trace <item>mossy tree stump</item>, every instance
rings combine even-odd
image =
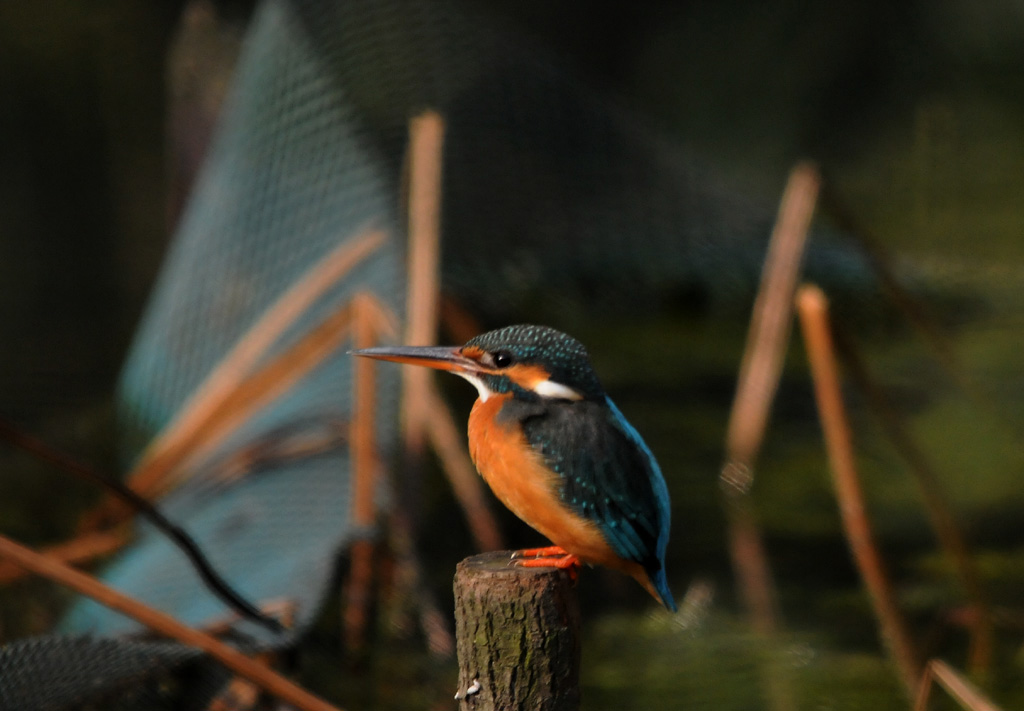
[[[507,711],[522,709],[549,711],[576,711],[580,703],[580,616],[574,580],[570,572],[553,568],[525,568],[510,565],[511,551],[501,551],[472,556],[458,564],[455,580],[456,629],[459,676],[457,697],[462,711]]]

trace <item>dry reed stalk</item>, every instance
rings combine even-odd
[[[866,586],[881,629],[881,635],[909,695],[913,697],[921,667],[912,641],[876,545],[866,510],[864,497],[856,468],[851,429],[845,411],[829,322],[827,298],[817,286],[805,285],[798,292],[796,301],[812,375],[819,415],[822,425],[843,526],[852,555]]]
[[[405,343],[425,345],[436,343],[438,312],[441,182],[444,122],[436,112],[429,111],[410,120],[408,149],[405,156],[406,200],[408,242],[407,246],[406,325],[403,337]],[[422,618],[421,573],[415,542],[415,523],[419,507],[426,438],[424,393],[429,385],[430,374],[422,368],[402,368],[402,393],[400,419],[402,450],[398,475],[400,484],[392,487],[397,495],[390,522],[392,527],[405,526],[401,535],[391,530],[391,540],[396,556],[393,585],[389,592],[392,601],[411,600]]]
[[[372,527],[376,514],[375,498],[377,472],[380,466],[376,448],[376,383],[375,360],[367,358],[355,358],[353,362],[353,412],[350,422],[350,456],[355,474],[353,493],[352,515],[355,525],[364,529]],[[354,345],[356,349],[369,348],[379,343],[376,320],[367,306],[368,297],[364,294],[356,294],[352,300]]]
[[[373,430],[375,403],[375,387],[373,381],[358,370],[361,359],[354,367],[355,386],[353,427],[350,439],[353,443],[352,458],[356,472],[355,481],[356,490],[353,497],[353,518],[357,526],[365,530],[373,524],[376,513],[374,496],[378,488],[375,478],[382,471],[375,446],[376,436]],[[370,602],[369,590],[373,575],[374,547],[372,541],[358,540],[353,543],[350,553],[350,569],[343,620],[346,645],[351,651],[362,648],[368,616],[367,608]],[[454,648],[454,641],[445,627],[442,616],[432,596],[422,586],[419,565],[411,546],[396,544],[396,539],[411,539],[410,535],[398,536],[392,530],[392,541],[404,572],[412,582],[406,587],[417,590],[416,598],[428,646],[435,654],[450,656]],[[358,314],[355,323],[355,348],[376,346],[383,338],[394,339],[398,331],[398,318],[371,293],[362,292],[353,299],[354,313]],[[392,526],[396,525],[397,516],[393,516]]]
[[[802,162],[792,170],[784,193],[764,264],[760,287],[754,306],[727,431],[721,479],[726,493],[731,555],[753,628],[766,635],[779,627],[776,594],[759,527],[746,496],[753,481],[753,468],[762,444],[772,403],[777,389],[792,321],[792,300],[820,182],[816,167]]]
[[[346,340],[352,316],[350,304],[344,304],[335,310],[293,345],[245,378],[210,409],[205,429],[194,431],[190,437],[178,441],[174,451],[168,453],[175,463],[172,469],[166,469],[159,482],[160,490],[150,490],[149,496],[157,496],[187,477],[189,472],[196,469],[242,426],[276,399],[287,393],[294,385],[318,366]]]
[[[377,473],[380,467],[376,446],[376,390],[375,361],[368,358],[355,358],[353,364],[353,413],[350,423],[350,456],[354,479],[351,517],[357,531],[366,532],[371,530],[376,518]],[[343,614],[343,634],[347,649],[358,650],[364,646],[373,575],[374,541],[363,537],[354,541],[350,548],[350,571],[346,591],[346,602]],[[378,344],[377,323],[373,306],[367,302],[371,297],[365,294],[357,294],[352,298],[354,347],[358,349],[368,348]]]
[[[759,525],[749,502],[748,493],[753,481],[755,463],[762,444],[772,403],[777,389],[792,321],[792,301],[820,183],[816,167],[809,163],[799,163],[791,172],[784,192],[764,263],[759,290],[755,301],[726,435],[724,462],[720,477],[726,500],[730,553],[744,603],[754,631],[765,636],[773,635],[780,627],[777,596]],[[772,706],[779,711],[796,707],[793,690],[782,675],[766,669],[762,674]]]
[[[410,129],[409,166],[409,235],[407,324],[405,343],[412,345],[428,345],[436,343],[440,308],[440,233],[442,160],[444,132],[444,121],[437,113],[429,111],[411,120]],[[482,485],[457,434],[457,429],[433,384],[432,373],[426,368],[403,368],[403,425],[407,465],[414,470],[429,440],[441,458],[444,471],[465,514],[477,547],[482,550],[501,548],[501,538],[495,521],[487,505]]]
[[[403,373],[403,396],[401,420],[403,437],[402,496],[396,496],[389,529],[396,558],[392,599],[393,619],[400,599],[413,599],[430,651],[441,656],[450,656],[454,650],[454,640],[430,591],[424,587],[422,571],[416,550],[414,512],[418,502],[418,476],[428,440],[439,453],[444,471],[465,513],[478,546],[500,545],[497,527],[486,506],[481,485],[456,434],[454,456],[448,439],[435,433],[439,420],[445,433],[457,431],[446,408],[436,395],[431,375],[426,369],[404,368]],[[407,166],[409,182],[408,207],[408,263],[406,343],[424,345],[436,343],[440,310],[440,232],[442,157],[445,124],[438,114],[429,111],[411,121]],[[471,476],[464,476],[468,466]]]
[[[896,410],[869,373],[853,341],[838,330],[834,330],[836,346],[849,374],[882,425],[889,439],[908,465],[920,492],[933,529],[974,611],[968,665],[970,671],[984,673],[991,667],[994,641],[993,612],[979,572],[970,554],[968,546],[945,495],[938,476],[927,455],[915,442]]]
[[[409,125],[409,143],[405,159],[408,182],[407,209],[408,223],[406,327],[403,336],[405,344],[428,345],[437,343],[439,281],[441,193],[444,129],[443,119],[435,112],[429,111],[412,119]],[[426,368],[402,368],[402,391],[400,423],[403,446],[400,468],[401,483],[399,505],[405,507],[410,526],[415,527],[421,494],[426,442],[426,422],[430,415],[425,401],[431,375]],[[399,566],[409,564],[412,558],[403,558],[398,561]],[[411,579],[409,574],[400,574],[399,579]]]
[[[228,645],[205,633],[188,627],[167,614],[149,607],[109,587],[93,577],[43,555],[4,536],[0,536],[0,557],[5,557],[37,574],[86,596],[107,607],[128,616],[156,633],[201,650],[239,676],[249,680],[276,697],[305,711],[339,711],[339,709],[314,695],[264,665],[257,662]]]
[[[739,587],[752,629],[760,635],[771,635],[779,631],[781,624],[774,581],[758,520],[747,498],[735,498],[728,503],[729,549],[735,571],[739,580]],[[792,708],[789,704],[782,708]]]
[[[407,293],[405,343],[409,345],[431,345],[437,342],[440,283],[439,274],[442,160],[444,124],[438,113],[428,111],[410,121],[409,166]],[[429,416],[426,400],[431,374],[427,368],[402,368],[403,398],[402,423],[406,449],[417,457],[422,453],[426,439],[425,422]]]
[[[810,163],[801,163],[793,168],[780,204],[780,209],[765,259],[759,291],[754,304],[746,346],[740,368],[737,390],[728,425],[726,439],[726,462],[722,477],[732,490],[745,493],[753,478],[752,466],[759,452],[780,376],[792,320],[792,301],[820,183],[817,169]]]
[[[210,450],[209,441],[231,430],[220,421],[226,417],[235,417],[235,425],[254,413],[238,409],[238,398],[233,396],[254,376],[252,370],[283,332],[313,304],[357,266],[385,244],[388,235],[379,229],[369,229],[344,242],[314,265],[268,309],[220,362],[180,410],[178,415],[149,446],[127,479],[130,486],[143,496],[151,499],[170,489],[181,479],[189,461],[195,461],[196,450]],[[233,401],[232,407],[225,407],[225,401]]]
[[[71,540],[42,549],[41,554],[67,564],[85,563],[117,551],[126,543],[130,536],[129,532],[125,527],[114,530],[83,534]],[[28,571],[8,561],[0,561],[0,585],[8,584],[28,575]]]
[[[1000,707],[993,703],[979,690],[958,672],[940,659],[931,659],[922,672],[913,709],[917,711],[927,711],[930,693],[934,681],[938,683],[963,708],[973,711],[1001,711]]]

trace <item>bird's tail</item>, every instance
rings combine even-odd
[[[652,596],[671,612],[677,612],[678,609],[668,585],[664,570],[660,566],[657,570],[648,572],[647,581],[641,581],[644,586]]]

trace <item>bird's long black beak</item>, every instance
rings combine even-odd
[[[460,354],[460,347],[410,346],[397,346],[395,347],[377,347],[352,351],[354,355],[395,362],[423,366],[456,373],[476,372],[480,371],[480,363]]]

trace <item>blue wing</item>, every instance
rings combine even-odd
[[[670,610],[675,608],[664,576],[664,561],[670,526],[670,506],[667,488],[659,467],[648,447],[610,399],[603,402],[584,401],[546,404],[542,413],[522,418],[523,431],[531,445],[543,455],[551,468],[562,477],[562,500],[582,517],[594,521],[617,554],[643,565]]]

